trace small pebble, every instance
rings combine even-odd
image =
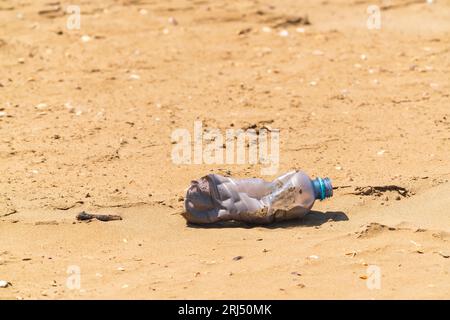
[[[283,37],[287,37],[289,36],[289,32],[286,30],[282,30],[279,32],[279,36]]]
[[[169,17],[168,22],[173,25],[178,25],[178,21],[173,17]]]
[[[83,35],[81,38],[81,41],[85,43],[90,41],[91,39],[91,37],[87,35]]]
[[[43,103],[40,103],[36,105],[35,108],[39,110],[43,110],[43,109],[47,108],[47,104]]]

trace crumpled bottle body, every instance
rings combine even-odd
[[[291,171],[270,182],[258,178],[244,179],[236,179],[215,174],[210,174],[197,181],[192,181],[191,185],[187,191],[185,202],[185,211],[183,215],[187,221],[194,223],[212,223],[220,221],[234,220],[260,224],[265,224],[283,220],[298,218],[302,217],[309,212],[314,203],[316,198],[313,184],[309,177],[302,171]]]

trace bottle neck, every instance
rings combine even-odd
[[[314,191],[315,199],[321,200],[321,201],[332,196],[333,194],[333,190],[331,182],[332,181],[328,178],[323,178],[319,178],[319,177],[313,180],[312,179],[312,183]]]

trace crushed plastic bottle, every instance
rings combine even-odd
[[[311,209],[316,199],[323,200],[333,195],[333,189],[329,178],[311,180],[303,171],[291,171],[270,182],[258,178],[242,179],[236,179],[215,174],[210,174],[197,181],[192,181],[185,199],[185,211],[183,215],[188,222],[203,224],[232,220],[260,224],[265,224],[277,221],[299,218],[307,214]]]

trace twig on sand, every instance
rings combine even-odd
[[[388,10],[395,9],[403,7],[407,7],[411,5],[418,4],[422,4],[426,1],[420,0],[409,0],[411,1],[406,1],[402,3],[390,4],[381,6],[381,10]]]
[[[76,216],[76,219],[80,221],[89,221],[93,219],[95,219],[106,222],[107,221],[122,220],[122,217],[118,215],[112,215],[94,214],[90,214],[83,211]]]

